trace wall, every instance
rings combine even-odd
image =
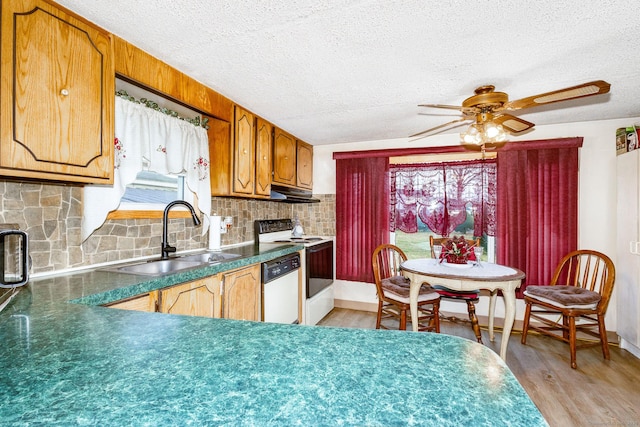
[[[160,256],[162,219],[108,220],[85,241],[81,242],[80,231],[82,216],[82,186],[6,181],[0,181],[0,222],[16,224],[29,234],[30,255],[32,259],[31,273],[36,275],[63,271],[73,268],[143,257]],[[233,217],[233,226],[228,233],[222,235],[222,246],[253,241],[253,220],[260,219],[291,218],[298,216],[307,234],[335,235],[335,195],[315,195],[322,203],[300,205],[257,200],[226,198],[212,198],[212,213]],[[170,219],[169,228],[169,241],[180,251],[203,248],[208,245],[208,235],[201,236],[201,228],[192,226],[192,219]]]
[[[582,136],[584,140],[579,159],[579,247],[595,249],[608,255],[615,260],[616,256],[616,169],[615,132],[617,128],[624,127],[640,122],[640,117],[635,118],[541,126],[540,125],[526,135],[510,139],[516,141]],[[324,194],[335,194],[335,162],[332,158],[333,151],[353,151],[422,146],[442,146],[458,144],[458,134],[435,135],[411,143],[407,138],[391,140],[368,141],[349,144],[314,146],[314,171],[320,171],[314,177],[314,190]],[[370,284],[341,281],[336,282],[336,299],[348,306],[373,306],[377,303],[374,286]],[[606,318],[607,330],[616,331],[616,296],[615,291]],[[464,314],[466,306],[444,301],[442,310]],[[483,296],[477,310],[479,314],[488,313],[488,298]],[[524,311],[524,304],[518,300],[516,319],[522,319]],[[499,302],[496,314],[499,318],[504,316],[504,308]]]

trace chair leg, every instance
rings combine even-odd
[[[577,368],[576,355],[576,330],[575,317],[571,316],[565,316],[564,322],[568,324],[568,330],[570,350],[571,362],[571,368],[576,369]],[[565,329],[565,335],[567,332]],[[568,322],[566,321],[568,317]]]
[[[440,333],[440,329],[439,308],[439,301],[438,301],[433,304],[433,319],[435,327],[435,331],[436,333]]]
[[[482,340],[481,333],[477,316],[475,310],[475,303],[472,301],[467,301],[467,302],[469,317],[471,321],[472,327],[477,339],[477,342],[483,344]]]
[[[608,344],[608,340],[605,326],[604,321],[604,315],[598,315],[598,324],[600,336],[603,355],[604,359],[609,360],[610,356]]]
[[[383,307],[383,303],[382,299],[379,299],[378,309],[377,313],[376,324],[376,329],[380,329],[381,324],[382,312]]]
[[[401,310],[400,318],[400,322],[399,329],[402,330],[406,330],[407,320],[407,311],[404,309]]]
[[[531,304],[527,303],[525,308],[525,312],[523,322],[523,328],[522,333],[521,342],[523,345],[527,343],[526,342],[529,326],[531,310]]]

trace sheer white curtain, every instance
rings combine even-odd
[[[188,189],[197,196],[197,207],[203,214],[202,234],[206,233],[211,209],[211,196],[208,139],[206,130],[178,118],[170,116],[140,104],[116,96],[115,105],[115,129],[114,186],[85,186],[83,203],[82,236],[83,241],[105,222],[108,212],[117,209],[127,185],[134,181],[138,172],[148,170],[164,174],[185,174]]]

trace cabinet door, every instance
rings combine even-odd
[[[147,294],[137,296],[126,300],[120,301],[105,305],[106,307],[113,308],[128,310],[140,311],[149,312],[155,312],[157,309],[158,295],[158,291],[154,291]]]
[[[303,188],[311,190],[313,185],[313,147],[305,142],[298,140],[297,143],[297,164],[296,168],[297,174],[297,187]]]
[[[111,36],[78,17],[41,0],[2,0],[1,17],[0,74],[2,78],[0,89],[2,104],[0,111],[0,174],[14,176],[75,182],[108,184],[113,182],[114,108],[114,69]]]
[[[256,165],[255,188],[255,195],[270,196],[271,178],[271,171],[272,131],[272,125],[259,117],[256,122]]]
[[[160,290],[159,303],[159,311],[163,313],[186,315],[206,317],[220,317],[221,311],[220,282],[216,276],[212,276],[206,278],[174,286]]]
[[[272,182],[275,183],[293,187],[296,187],[296,141],[294,137],[280,129],[275,128],[273,142],[273,171]]]
[[[260,306],[261,306],[260,299],[261,290],[260,283],[260,264],[227,273],[223,274],[223,317],[230,319],[259,321],[261,317]]]
[[[235,194],[252,195],[254,191],[255,163],[255,144],[254,121],[254,115],[239,107],[235,106],[235,113],[234,140],[234,169],[233,190]]]
[[[209,128],[207,131],[208,135],[211,170],[210,178],[211,184],[211,192],[212,196],[231,196],[231,177],[232,173],[231,162],[232,157],[231,126],[229,122],[208,116],[209,120]]]

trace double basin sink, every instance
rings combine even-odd
[[[101,270],[149,276],[159,276],[209,265],[217,264],[242,257],[240,254],[219,252],[207,252],[188,255],[180,256],[163,260],[159,259],[140,262],[118,266],[107,267]]]

